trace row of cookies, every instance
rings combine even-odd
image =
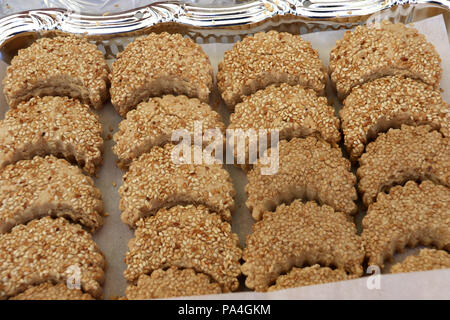
[[[282,204],[299,198],[304,201],[315,200],[325,208],[349,214],[356,211],[355,177],[349,171],[350,163],[331,147],[339,143],[338,122],[335,130],[332,124],[334,116],[325,102],[317,104],[318,96],[308,93],[316,99],[315,106],[305,98],[305,83],[298,80],[289,80],[289,64],[299,52],[278,51],[284,44],[282,35],[270,44],[272,36],[261,33],[248,42],[257,45],[257,49],[238,44],[226,56],[234,56],[228,74],[241,72],[241,78],[250,83],[259,83],[241,92],[242,102],[237,104],[229,126],[233,128],[278,128],[282,141],[278,144],[279,164],[278,173],[272,176],[260,175],[262,164],[256,164],[248,173],[247,204],[257,222],[247,241],[244,257],[243,273],[247,275],[246,286],[260,290],[269,290],[354,277],[363,274],[345,268],[334,247],[320,248],[323,239],[314,244],[308,243],[314,232],[307,232],[302,224],[283,217],[291,211],[302,214],[299,220],[307,219],[298,200],[288,206]],[[448,144],[449,109],[438,90],[440,75],[440,59],[433,47],[416,30],[384,22],[379,28],[358,27],[355,31],[347,33],[344,40],[338,42],[330,56],[330,76],[341,98],[350,92],[340,114],[346,146],[353,161],[363,152],[364,146],[380,133],[405,124],[418,126],[391,130],[369,146],[361,159],[358,172],[359,188],[365,204],[370,205],[379,193],[407,180],[429,179],[448,187],[449,154]],[[361,239],[354,228],[350,233],[356,236],[353,248],[346,251],[359,258],[357,265],[361,265],[365,255],[370,264],[383,265],[384,260],[406,245],[431,244],[448,250],[448,188],[426,181],[419,185],[411,182],[405,186],[410,193],[398,191],[383,207],[384,218],[376,204],[369,207]],[[427,259],[426,268],[449,267],[450,256],[444,251],[425,251],[413,259]],[[288,272],[295,265],[301,266],[305,264],[333,265],[337,270],[322,268],[318,265],[308,268],[295,268],[285,276],[279,277],[281,284],[268,288],[280,273]],[[323,223],[316,228],[315,232],[339,244],[337,231],[327,233]],[[431,189],[429,198],[416,207],[407,204],[425,196],[414,189]],[[408,226],[403,223],[406,214],[412,215],[417,212],[417,223]],[[246,61],[262,61],[258,66],[266,65],[266,69],[258,69]],[[404,205],[406,212],[397,213],[394,206]],[[346,53],[359,45],[359,55]],[[281,247],[273,250],[266,243],[279,243]],[[267,84],[261,77],[278,84],[263,88]],[[267,216],[267,229],[258,236],[259,228],[263,228]],[[251,59],[238,59],[246,53],[253,55]],[[418,261],[411,270],[423,270]],[[285,228],[287,240],[278,239]],[[343,56],[348,55],[346,62],[335,62]],[[392,270],[408,270],[398,265]],[[227,95],[226,90],[221,90],[225,101]],[[367,61],[368,71],[361,67]],[[297,88],[288,83],[277,83],[293,81]],[[388,45],[396,50],[384,50]],[[315,150],[319,144],[323,151]],[[321,251],[322,257],[313,255]],[[348,92],[343,89],[350,85]],[[296,229],[301,235],[294,234]]]
[[[84,39],[73,37],[57,37],[38,40],[29,47],[19,51],[8,68],[3,83],[4,94],[11,108],[0,122],[0,287],[0,299],[88,299],[101,298],[104,279],[105,259],[90,233],[99,229],[103,223],[104,210],[100,191],[94,185],[93,179],[82,172],[93,176],[101,164],[103,148],[102,127],[97,115],[90,110],[90,106],[98,108],[107,97],[108,69],[102,53]]]
[[[338,145],[340,141],[339,121],[325,96],[326,72],[317,52],[312,48],[310,43],[295,35],[272,31],[247,37],[225,53],[224,61],[219,65],[218,84],[225,102],[232,111],[229,129],[258,130],[278,130],[279,138],[278,145],[268,149],[255,163],[247,163],[243,167],[247,172],[248,184],[245,189],[248,197],[246,204],[256,222],[253,226],[252,233],[248,236],[243,254],[244,263],[240,269],[247,277],[245,283],[248,288],[260,291],[270,291],[288,287],[355,278],[362,275],[364,254],[361,240],[356,231],[356,226],[348,217],[356,212],[356,178],[350,170],[352,163],[343,157]],[[262,174],[272,152],[277,152],[278,164],[277,173],[270,175]]]
[[[245,69],[247,61],[257,61],[263,64],[269,59],[268,65],[273,67],[276,61],[292,61],[292,58],[276,59],[276,54],[284,54],[290,50],[270,52],[270,48],[279,48],[281,43],[290,42],[283,39],[292,37],[294,43],[303,41],[290,35],[271,32],[254,36],[263,48],[258,56],[258,47],[249,49],[239,43],[235,46],[239,49],[229,69],[231,73],[240,73],[235,70],[243,70],[241,77],[248,80],[248,87],[237,81],[239,95],[243,102],[235,106],[236,113],[235,118],[238,123],[233,126],[241,129],[239,121],[247,128],[260,128],[265,126],[271,128],[270,124],[275,123],[282,133],[282,139],[292,139],[280,143],[281,172],[286,175],[281,179],[261,176],[254,170],[254,180],[250,171],[248,189],[249,199],[247,203],[256,219],[260,219],[264,211],[275,209],[277,205],[298,197],[310,200],[318,200],[321,205],[329,205],[335,210],[350,214],[356,212],[356,191],[354,187],[356,179],[350,172],[350,163],[333,149],[339,141],[339,121],[334,117],[331,107],[313,91],[303,87],[309,82],[293,77],[294,85],[284,84],[263,88],[272,81],[287,81],[285,76],[276,77],[272,68],[270,74],[262,72],[253,65]],[[292,155],[297,156],[307,149],[309,153],[298,162],[294,161]],[[316,60],[312,59],[314,65],[319,66],[316,70],[324,70],[316,55]],[[223,63],[219,67],[218,79],[220,88],[221,69],[225,75]],[[267,83],[260,79],[273,76],[279,80],[271,80]],[[330,270],[320,268],[317,274],[326,273]],[[243,97],[243,92],[251,92],[255,93],[248,97]],[[305,107],[298,111],[299,98]],[[227,53],[224,60],[233,55],[233,51]],[[309,275],[315,268],[304,271]],[[226,102],[226,95],[222,89],[223,98]],[[359,271],[349,276],[361,275]],[[342,275],[342,270],[334,272]],[[233,105],[234,101],[230,100],[229,105]],[[319,83],[313,79],[310,83]],[[336,173],[335,167],[341,168]],[[251,181],[256,185],[251,188]],[[355,255],[362,252],[353,251]],[[304,48],[301,44],[296,48]],[[256,74],[251,73],[256,68]],[[340,158],[342,161],[332,161]],[[324,139],[329,143],[322,143]],[[316,104],[322,107],[315,108]],[[251,199],[253,193],[255,199]]]
[[[443,101],[439,86],[442,73],[441,60],[433,45],[414,29],[401,24],[382,23],[372,27],[358,27],[352,32],[347,32],[331,51],[329,71],[331,79],[344,105],[340,113],[346,148],[351,160],[360,164],[357,170],[358,186],[363,202],[368,208],[363,221],[362,239],[368,264],[383,267],[386,259],[391,259],[396,252],[419,245],[431,246],[444,250],[423,249],[419,255],[409,257],[403,262],[392,267],[391,272],[419,271],[450,267],[450,210],[450,142],[449,137],[450,115],[450,105]]]
[[[122,221],[135,229],[135,238],[130,240],[125,260],[127,266],[124,275],[129,284],[126,290],[126,299],[147,299],[186,295],[194,295],[235,291],[239,285],[241,251],[237,235],[231,232],[231,217],[234,210],[234,188],[228,172],[218,163],[206,163],[202,161],[181,162],[183,155],[178,152],[177,146],[172,140],[172,134],[179,129],[187,130],[194,143],[186,145],[189,158],[203,153],[202,146],[195,143],[196,124],[201,122],[199,135],[211,128],[225,134],[225,127],[219,114],[207,104],[213,81],[211,64],[199,45],[177,34],[161,33],[141,37],[129,44],[112,65],[111,99],[117,110],[124,118],[119,125],[119,131],[114,135],[115,145],[113,149],[118,158],[118,166],[124,170],[123,183],[119,190],[121,201]]]

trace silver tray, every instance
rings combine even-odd
[[[8,16],[0,20],[0,50],[1,58],[6,61],[18,50],[41,36],[49,36],[61,33],[85,34],[104,52],[108,62],[112,61],[117,53],[138,35],[154,31],[180,32],[193,39],[204,47],[229,47],[243,36],[263,30],[272,29],[302,34],[318,31],[353,28],[356,24],[368,23],[383,19],[406,23],[413,22],[442,13],[450,17],[450,1],[436,1],[381,1],[377,0],[345,1],[314,0],[308,1],[280,0],[258,0],[224,8],[209,8],[175,2],[155,3],[142,8],[106,16],[98,15],[85,15],[63,9],[52,9],[32,10]],[[94,235],[94,239],[99,245],[107,257],[108,267],[106,272],[105,293],[106,298],[123,295],[126,282],[122,275],[125,265],[122,258],[127,250],[127,241],[134,236],[132,231],[120,221],[119,199],[117,189],[121,183],[121,171],[115,166],[115,158],[111,149],[114,141],[106,139],[105,144],[105,162],[95,181],[96,185],[102,192],[106,210],[110,215],[105,221],[105,225]],[[230,165],[226,167],[233,179],[237,193],[235,198],[237,210],[233,216],[232,227],[244,247],[245,238],[251,231],[252,218],[245,205],[244,188],[246,184],[246,177],[242,170]],[[121,118],[114,112],[111,104],[107,103],[102,110],[98,111],[104,128],[117,131],[117,126]],[[350,289],[331,291],[337,294],[366,293],[365,285],[358,286],[344,282]],[[7,105],[2,94],[0,94],[0,117],[7,109]],[[220,105],[219,110],[225,122],[230,115],[225,106]],[[440,277],[437,283],[431,282],[423,287],[430,289],[446,283]],[[360,230],[363,209],[355,218],[355,223]],[[0,61],[0,80],[8,64]],[[223,57],[217,53],[212,63],[216,69],[218,61]],[[217,299],[237,299],[234,292],[231,296],[222,295]],[[217,92],[212,97],[214,103],[219,100]],[[262,295],[258,298],[268,299],[268,295]],[[385,296],[389,296],[389,291],[384,291]],[[402,257],[412,252],[408,250]],[[359,279],[362,284],[366,279]],[[445,92],[450,91],[447,85]],[[419,283],[416,288],[422,288]],[[338,102],[334,107],[339,108]]]
[[[108,15],[91,15],[65,9],[45,9],[31,10],[10,15],[0,19],[0,51],[3,60],[8,61],[19,49],[28,45],[39,36],[59,33],[82,34],[100,43],[108,39],[124,36],[132,36],[156,30],[170,30],[189,34],[192,38],[225,37],[247,34],[249,29],[256,31],[267,27],[267,25],[278,26],[285,24],[302,23],[305,30],[310,32],[316,29],[336,28],[350,28],[357,24],[365,22],[371,17],[379,17],[389,10],[406,10],[407,14],[394,15],[406,17],[403,22],[410,22],[413,10],[420,5],[450,10],[450,0],[358,0],[257,0],[224,7],[208,7],[177,1],[156,2],[144,7]],[[114,50],[110,50],[108,42],[106,53],[114,55]]]

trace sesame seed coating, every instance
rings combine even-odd
[[[230,224],[222,221],[218,215],[210,212],[206,207],[190,205],[186,206],[176,206],[169,209],[162,208],[153,216],[137,221],[136,238],[129,240],[129,251],[124,259],[127,266],[124,275],[127,281],[135,282],[141,274],[148,274],[155,270],[172,266],[180,268],[190,268],[210,276],[215,282],[219,283],[223,290],[227,292],[236,290],[240,286],[237,278],[240,274],[240,261],[242,253],[237,235],[232,233]]]
[[[380,25],[358,26],[352,31],[347,31],[343,39],[337,41],[335,47],[331,50],[329,68],[330,79],[336,87],[339,99],[344,99],[355,86],[380,77],[392,75],[403,75],[423,81],[437,90],[442,75],[441,60],[433,45],[427,41],[425,35],[419,34],[416,29],[407,27],[402,23],[393,24],[388,21],[382,21]]]
[[[123,184],[118,191],[121,196],[120,205],[122,212],[122,221],[132,227],[139,219],[153,214],[162,207],[168,207],[180,204],[201,204],[218,213],[226,220],[231,220],[231,213],[234,209],[234,199],[235,191],[229,173],[219,164],[191,164],[175,163],[171,153],[177,156],[175,146],[170,143],[162,147],[153,147],[150,152],[144,154],[130,164],[129,171],[123,175]],[[201,148],[197,146],[187,147],[193,152],[201,152]]]
[[[326,72],[317,51],[313,49],[310,42],[304,40],[299,36],[284,32],[270,31],[257,33],[253,36],[247,36],[241,41],[236,43],[231,50],[225,52],[223,61],[218,64],[217,85],[224,101],[231,109],[242,100],[242,96],[249,95],[271,84],[287,83],[293,85],[300,85],[311,88],[323,96],[326,82]]]
[[[419,255],[408,256],[403,262],[395,264],[390,271],[392,273],[399,273],[410,272],[425,271],[437,269],[445,269],[450,268],[450,254],[444,250],[428,249],[423,249],[419,251]]]
[[[409,181],[403,186],[394,186],[388,194],[380,193],[376,202],[370,205],[367,213],[363,220],[363,228],[362,237],[369,265],[378,265],[382,267],[385,260],[391,258],[396,251],[400,251],[407,246],[413,247],[419,244],[435,246],[439,249],[444,248],[448,250],[450,246],[450,189],[443,186],[437,185],[430,181],[424,181],[419,185],[413,181]]]
[[[125,118],[126,113],[141,102],[146,100],[150,97],[166,94],[181,94],[191,97],[195,97],[207,103],[213,87],[213,71],[208,57],[199,45],[179,34],[169,34],[165,32],[159,34],[153,33],[147,36],[138,38],[127,46],[124,51],[118,54],[117,59],[113,64],[110,76],[111,82],[111,101],[120,115]]]
[[[13,109],[20,101],[25,101],[34,96],[69,96],[77,99],[97,109],[102,107],[102,103],[109,97],[108,90],[109,81],[108,77],[109,69],[102,53],[95,45],[88,42],[85,38],[74,36],[60,36],[53,38],[40,38],[27,48],[18,51],[18,55],[14,57],[6,72],[6,76],[3,81],[3,89],[7,101]]]
[[[355,202],[357,196],[355,188],[356,178],[350,170],[350,162],[342,156],[340,149],[332,147],[327,143],[314,137],[295,138],[290,141],[283,140],[279,142],[278,147],[279,158],[278,173],[271,175],[262,175],[260,169],[266,166],[265,158],[272,149],[267,150],[260,163],[254,165],[247,175],[248,183],[245,188],[248,198],[246,205],[252,213],[253,218],[257,220],[261,219],[263,211],[273,211],[276,206],[284,202],[288,202],[296,198],[308,200],[316,200],[321,204],[328,204],[336,210],[349,214],[355,213],[357,208]]]
[[[126,295],[128,300],[134,300],[157,299],[175,297],[214,294],[223,293],[218,283],[211,282],[210,278],[206,275],[201,273],[197,273],[192,269],[179,269],[175,267],[171,267],[166,270],[160,269],[153,271],[150,276],[146,275],[141,275],[138,280],[137,285],[131,285],[126,288]]]
[[[23,159],[30,159],[37,155],[42,156],[52,154],[56,156],[62,155],[69,160],[74,159],[88,174],[95,174],[98,167],[102,162],[103,141],[102,134],[102,126],[97,115],[91,112],[88,106],[82,104],[77,100],[64,97],[45,96],[47,97],[35,97],[26,102],[19,103],[15,109],[10,109],[6,114],[4,120],[0,120],[0,168]]]
[[[10,300],[94,300],[90,294],[84,293],[80,290],[76,289],[69,289],[65,284],[61,283],[57,284],[52,284],[47,282],[39,285],[30,287],[23,292],[9,299]]]
[[[317,136],[328,142],[333,146],[337,146],[340,140],[339,125],[339,120],[335,115],[334,108],[328,105],[326,97],[320,97],[311,89],[304,88],[301,86],[291,86],[287,84],[282,84],[278,86],[273,85],[259,91],[247,97],[240,103],[235,106],[235,112],[231,114],[228,129],[241,129],[245,130],[252,129],[257,130],[261,129],[272,130],[279,130],[279,140],[289,140],[295,137]],[[249,142],[247,140],[246,145],[246,153],[248,161]],[[231,134],[229,139],[235,139],[235,135]],[[238,151],[235,149],[235,157]],[[236,131],[230,131],[232,133]]]
[[[203,135],[207,129],[219,129],[223,135],[225,132],[225,127],[219,114],[212,110],[210,106],[195,98],[189,98],[182,95],[179,96],[167,95],[161,98],[152,98],[145,102],[140,103],[136,109],[127,113],[126,119],[119,124],[119,131],[113,136],[116,144],[113,148],[114,153],[118,156],[118,165],[122,168],[127,168],[132,160],[149,151],[152,147],[171,142],[172,132],[181,129],[185,129],[192,134],[191,140],[193,141],[195,121],[201,121],[201,132]]]
[[[357,161],[363,152],[366,144],[377,137],[378,133],[385,132],[390,128],[399,128],[402,124],[415,125],[429,124],[434,129],[441,130],[444,136],[450,136],[450,105],[442,100],[441,93],[425,83],[401,76],[390,76],[374,80],[354,88],[344,101],[344,105],[340,112],[340,116],[342,120],[342,128],[345,139],[345,145],[350,155],[352,161]]]
[[[13,228],[10,233],[0,235],[0,300],[19,294],[31,286],[47,282],[64,283],[74,275],[71,268],[79,267],[80,272],[80,279],[81,289],[96,298],[102,295],[101,285],[104,279],[104,271],[105,261],[103,255],[89,234],[78,225],[70,223],[63,218],[52,219],[48,216],[38,220],[33,220],[26,225],[20,225]]]
[[[243,273],[247,275],[246,286],[257,291],[266,291],[271,283],[277,279],[279,275],[289,270],[294,266],[300,267],[305,263],[313,264],[318,263],[324,266],[335,266],[352,274],[361,275],[363,271],[362,266],[364,255],[361,239],[357,234],[355,225],[349,221],[346,214],[334,211],[331,207],[326,205],[320,206],[314,202],[303,203],[299,200],[296,200],[289,205],[279,205],[275,212],[265,212],[263,219],[253,225],[252,232],[247,238],[247,245],[243,253],[244,263],[241,268]]]
[[[70,165],[67,161],[50,156],[44,158],[36,156],[31,160],[22,160],[1,170],[0,171],[0,233],[5,233],[15,226],[43,216],[50,216],[65,217],[84,226],[91,231],[98,229],[103,223],[103,205],[100,191],[95,187],[92,179],[82,173],[78,167]]]
[[[376,141],[372,142],[366,147],[366,151],[359,160],[360,166],[357,171],[357,175],[359,180],[358,188],[363,195],[363,201],[366,206],[370,205],[374,201],[378,193],[383,192],[387,190],[394,185],[403,183],[409,180],[421,180],[428,179],[440,184],[450,187],[450,137],[442,137],[441,133],[433,131],[431,127],[427,125],[414,127],[412,126],[402,125],[401,129],[391,129],[386,133],[380,134]]]
[[[307,286],[347,280],[354,279],[358,277],[357,275],[348,275],[344,270],[340,269],[332,269],[328,267],[322,267],[317,264],[310,267],[300,268],[294,268],[288,273],[284,275],[278,277],[275,284],[269,287],[267,291],[274,291],[303,286]]]

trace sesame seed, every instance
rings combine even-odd
[[[243,97],[251,94],[271,84],[287,83],[293,85],[300,85],[314,89],[320,95],[324,94],[326,79],[326,72],[317,51],[312,48],[310,42],[303,40],[300,36],[282,32],[271,31],[257,33],[253,36],[247,36],[241,41],[236,43],[231,50],[225,52],[224,59],[218,66],[217,83],[220,92],[225,103],[232,111],[237,103],[241,102]]]
[[[68,96],[79,99],[84,103],[97,109],[102,107],[102,103],[109,97],[108,88],[109,82],[108,77],[109,69],[102,53],[95,45],[90,43],[84,37],[70,36],[60,36],[52,38],[42,38],[35,41],[31,46],[20,50],[7,69],[3,84],[4,93],[7,101],[13,109],[21,101],[25,101],[34,96]]]
[[[448,247],[450,240],[450,189],[443,186],[437,185],[430,181],[424,181],[419,185],[413,181],[409,181],[403,186],[394,186],[388,194],[382,193],[378,194],[377,201],[370,205],[367,213],[363,220],[363,228],[362,237],[369,265],[377,265],[382,267],[385,260],[391,258],[396,251],[401,250],[407,246],[413,247],[419,244],[429,245],[433,244],[439,249]],[[401,270],[403,266],[395,267]]]
[[[204,102],[208,102],[210,93],[213,87],[213,71],[208,57],[199,45],[179,34],[169,34],[164,32],[159,34],[153,33],[147,36],[138,38],[127,46],[124,51],[118,54],[117,59],[113,64],[110,76],[111,82],[111,101],[121,116],[125,117],[126,113],[137,106],[140,102],[148,100],[149,97],[160,96],[164,94],[183,94],[190,97],[195,97]]]
[[[326,266],[332,265],[345,271],[359,276],[363,273],[362,265],[364,254],[361,238],[357,235],[354,223],[349,221],[346,214],[334,211],[331,207],[326,205],[320,206],[314,202],[303,203],[299,200],[296,200],[289,205],[279,205],[275,212],[265,212],[262,220],[255,223],[252,228],[253,232],[247,238],[246,247],[243,253],[244,263],[241,268],[243,273],[247,275],[246,286],[259,291],[266,291],[271,283],[277,279],[279,275],[290,270],[294,266],[302,267],[304,263],[320,263]]]

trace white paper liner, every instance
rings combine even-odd
[[[242,292],[223,295],[213,295],[206,298],[217,299],[306,299],[331,298],[450,298],[450,270],[440,270],[436,271],[394,275],[382,275],[381,290],[369,290],[366,285],[367,278],[353,280],[316,286],[298,288],[269,293]],[[122,182],[122,172],[117,168],[115,163],[117,159],[111,149],[114,143],[112,139],[105,141],[104,163],[95,182],[96,186],[101,190],[106,212],[110,214],[105,220],[104,226],[93,236],[106,256],[107,262],[106,279],[104,288],[105,298],[124,296],[126,282],[122,274],[126,267],[123,261],[127,248],[128,240],[134,237],[134,232],[121,222],[120,217],[118,189]],[[441,86],[445,100],[450,102],[450,48],[448,35],[443,17],[440,15],[414,23],[414,27],[424,34],[430,42],[434,44],[442,59],[443,75]],[[239,235],[242,246],[244,246],[246,237],[251,231],[253,220],[245,205],[246,197],[244,190],[247,180],[243,171],[231,165],[227,165],[235,186],[237,194],[235,198],[236,208],[232,223],[233,231]],[[317,49],[324,64],[328,65],[329,52],[337,40],[343,37],[345,30],[327,31],[302,35],[302,37],[312,42],[312,46]],[[115,112],[114,108],[109,101],[99,113],[104,130],[104,137],[111,136],[118,130],[118,124],[122,118]],[[210,43],[201,45],[209,57],[216,73],[217,65],[222,58],[224,51],[231,49],[233,44]],[[8,108],[3,94],[0,94],[0,114],[2,119]],[[221,105],[218,110],[222,115],[227,125],[229,114],[225,106]],[[328,96],[334,103],[338,111],[340,106],[332,90],[328,87]],[[0,60],[0,79],[4,78],[6,66],[4,62]],[[359,227],[363,213],[356,215],[355,221]],[[403,259],[406,254],[398,254],[396,260]]]

